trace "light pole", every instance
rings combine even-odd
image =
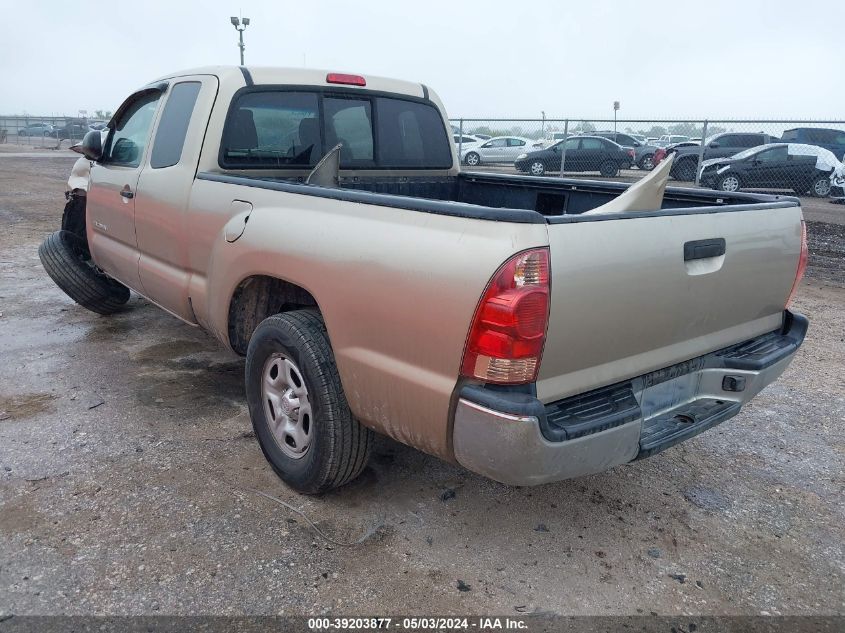
[[[250,22],[250,19],[245,17],[241,19],[237,17],[233,16],[230,19],[232,24],[239,33],[240,64],[240,65],[244,66],[244,51],[245,47],[243,37],[243,32]]]
[[[617,129],[617,113],[620,108],[620,101],[614,101],[613,103],[614,117],[614,135],[616,135]]]

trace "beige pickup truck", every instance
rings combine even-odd
[[[624,196],[628,184],[600,181],[461,172],[443,106],[433,91],[420,83],[300,69],[213,67],[169,74],[136,91],[117,110],[102,143],[99,131],[86,137],[82,150],[93,162],[83,220],[47,238],[39,251],[47,272],[73,300],[98,313],[121,310],[133,290],[189,324],[203,328],[246,359],[245,392],[255,433],[267,458],[282,479],[300,492],[317,493],[349,482],[364,469],[377,432],[501,482],[531,485],[592,473],[654,454],[726,420],[785,370],[804,338],[808,319],[787,309],[806,264],[806,240],[797,198],[670,187],[650,209],[589,213]]]

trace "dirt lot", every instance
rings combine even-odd
[[[530,489],[499,485],[392,442],[381,440],[370,468],[358,482],[322,498],[303,498],[286,489],[269,470],[252,435],[242,392],[243,361],[222,351],[208,336],[177,321],[139,297],[121,315],[103,319],[76,306],[53,285],[40,266],[36,245],[59,224],[63,187],[71,159],[0,157],[0,523],[0,614],[202,614],[431,613],[698,614],[832,614],[845,612],[845,351],[844,226],[822,223],[808,210],[813,249],[810,274],[794,306],[813,320],[807,341],[790,369],[734,420],[653,458],[596,476]],[[262,490],[299,508],[336,540],[354,540],[373,528],[376,533],[362,544],[346,548],[326,542],[295,513],[251,491]]]

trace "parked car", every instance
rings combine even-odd
[[[781,137],[781,141],[789,143],[797,143],[813,145],[821,147],[830,151],[840,160],[845,159],[845,131],[837,129],[821,128],[793,128],[795,129],[786,130]]]
[[[767,134],[759,133],[735,133],[729,132],[715,135],[709,138],[704,145],[703,160],[732,156],[747,149],[774,142],[778,140]],[[698,167],[699,155],[701,151],[700,145],[696,144],[691,146],[675,147],[669,152],[675,154],[675,159],[670,174],[675,179],[686,181],[694,181]]]
[[[470,135],[466,134],[462,135],[458,134],[454,134],[453,138],[455,145],[461,147],[462,149],[474,146],[480,143],[484,140],[474,135]]]
[[[690,140],[689,136],[681,135],[663,135],[653,144],[659,147],[665,147]]]
[[[706,160],[702,163],[699,174],[700,185],[728,192],[736,192],[743,188],[761,188],[792,189],[799,195],[809,194],[816,197],[827,197],[831,190],[831,176],[835,169],[841,165],[832,152],[820,147],[803,144],[772,143],[749,149],[730,157]]]
[[[609,131],[601,131],[591,133],[589,135],[598,136],[609,139],[626,148],[634,150],[634,157],[631,164],[623,166],[623,169],[635,165],[639,168],[648,171],[654,168],[656,164],[654,156],[659,147],[642,142],[634,135],[619,132]]]
[[[86,125],[78,123],[71,123],[60,128],[56,128],[51,131],[49,135],[58,139],[68,139],[81,140],[91,129]]]
[[[475,166],[485,163],[512,163],[519,154],[535,148],[542,147],[542,141],[514,136],[502,136],[491,138],[478,145],[464,148],[461,153],[461,161],[468,166]]]
[[[622,166],[629,164],[633,159],[633,150],[624,148],[618,144],[600,136],[573,136],[565,141],[561,141],[548,148],[519,155],[514,164],[517,170],[536,176],[544,175],[548,171],[560,171],[564,145],[566,150],[564,170],[577,172],[598,171],[602,176],[611,177],[617,175]]]
[[[32,123],[19,130],[18,135],[30,137],[37,136],[50,136],[54,129],[52,125],[45,123]]]
[[[640,195],[628,184],[462,172],[437,93],[414,82],[308,70],[217,66],[170,74],[148,83],[119,106],[104,146],[99,131],[88,132],[81,148],[92,165],[85,212],[84,230],[54,232],[39,247],[42,264],[61,290],[85,308],[104,315],[126,309],[131,288],[185,322],[203,328],[233,352],[245,356],[244,387],[255,438],[274,471],[295,490],[323,493],[356,478],[366,466],[377,432],[509,485],[533,485],[597,472],[653,455],[729,419],[787,368],[803,340],[809,320],[787,309],[805,268],[807,252],[798,200],[750,193],[726,194],[703,189],[668,188],[650,211],[624,212]],[[119,367],[131,384],[139,370],[128,356]],[[604,138],[582,137],[571,142],[615,145]],[[146,329],[150,319],[121,320]]]

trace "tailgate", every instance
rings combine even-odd
[[[537,396],[546,403],[669,366],[781,327],[783,309],[794,281],[801,245],[801,207],[788,207],[596,220],[549,224],[551,299],[548,332],[537,382]]]

